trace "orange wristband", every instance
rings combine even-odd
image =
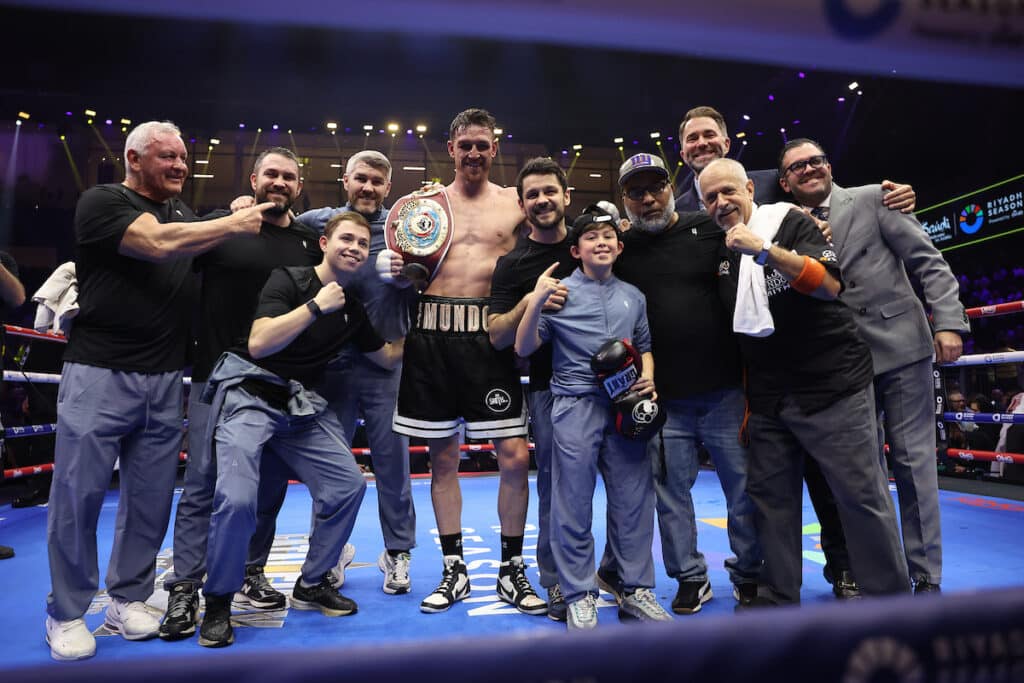
[[[790,283],[791,287],[801,293],[810,295],[820,287],[826,274],[826,269],[821,263],[805,255],[804,257],[804,265],[798,276]]]

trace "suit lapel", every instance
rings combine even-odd
[[[832,229],[832,240],[837,252],[841,253],[851,230],[853,219],[852,205],[853,199],[852,194],[840,186],[833,184],[830,203],[829,222]]]

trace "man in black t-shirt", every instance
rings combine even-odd
[[[498,259],[492,278],[488,326],[491,343],[499,350],[513,346],[516,331],[539,275],[557,261],[559,265],[552,274],[556,278],[568,277],[578,265],[570,253],[565,222],[565,209],[570,201],[567,179],[559,165],[549,158],[541,157],[527,161],[516,178],[519,201],[530,229],[529,234],[520,236],[513,250]],[[538,515],[537,560],[541,585],[548,590],[548,617],[557,621],[566,621],[566,605],[557,582],[557,576],[550,545],[550,527],[552,435],[551,412],[553,401],[549,388],[552,371],[552,353],[550,344],[544,344],[529,357],[530,378],[527,396],[537,469]],[[563,287],[549,298],[544,310],[559,310],[569,292]]]
[[[177,506],[174,529],[173,568],[165,575],[163,585],[170,594],[166,613],[160,628],[160,637],[172,641],[194,634],[201,587],[206,570],[206,548],[216,480],[216,465],[204,436],[209,423],[209,405],[199,401],[211,370],[222,353],[247,339],[260,293],[272,270],[284,266],[313,266],[322,259],[318,234],[291,219],[290,209],[302,190],[299,162],[291,150],[275,146],[257,156],[250,179],[256,203],[272,202],[274,207],[264,212],[258,235],[233,238],[196,258],[193,266],[202,276],[191,387],[188,406],[189,436],[188,458],[182,493]],[[260,609],[282,609],[286,603],[285,596],[271,586],[262,570],[272,545],[276,518],[287,488],[288,475],[270,468],[261,477],[261,512],[246,568],[246,580],[236,599],[244,605]]]
[[[117,529],[105,581],[112,602],[106,611],[106,627],[133,641],[157,636],[159,618],[144,604],[154,590],[156,557],[168,525],[182,433],[182,371],[185,365],[192,297],[191,257],[214,247],[234,234],[256,234],[267,203],[215,220],[194,223],[194,213],[177,198],[188,173],[186,148],[174,124],[153,121],[139,125],[127,136],[125,153],[126,177],[122,184],[97,185],[81,195],[75,214],[77,276],[80,308],[65,351],[59,392],[54,475],[48,509],[48,545],[52,589],[47,599],[46,633],[53,659],[72,660],[94,656],[96,642],[83,620],[98,586],[96,523],[117,459],[120,463],[121,494],[118,502]]]
[[[814,222],[794,207],[780,203],[754,208],[753,185],[738,162],[720,158],[707,166],[701,176],[701,189],[709,216],[727,233],[719,273],[724,298],[733,305],[733,325],[746,363],[750,445],[747,490],[756,505],[757,528],[764,559],[756,602],[771,604],[797,603],[800,599],[802,555],[801,546],[802,474],[804,457],[808,455],[818,463],[835,496],[846,537],[853,571],[865,594],[906,593],[909,589],[907,568],[899,540],[894,507],[877,455],[877,425],[874,411],[870,350],[858,335],[850,310],[836,299],[842,287],[836,255],[819,232]]]
[[[17,264],[11,256],[5,252],[0,251],[0,322],[5,322],[10,308],[14,308],[24,303],[25,295],[24,287],[18,278]],[[0,545],[0,559],[9,559],[15,555],[13,548],[5,545]],[[4,428],[0,423],[0,429]]]
[[[381,367],[394,367],[401,359],[403,342],[387,343],[375,332],[362,305],[344,289],[369,254],[370,228],[364,216],[348,211],[330,219],[319,242],[325,256],[316,267],[284,268],[273,271],[260,296],[247,344],[223,355],[210,374],[205,399],[212,397],[210,435],[217,465],[215,508],[210,524],[207,579],[205,583],[206,611],[198,643],[208,647],[222,647],[234,642],[230,618],[231,597],[243,584],[247,543],[255,527],[258,482],[263,451],[280,459],[308,486],[313,500],[315,522],[306,559],[290,599],[293,608],[315,610],[332,617],[355,613],[357,604],[338,593],[329,574],[352,530],[366,485],[344,437],[344,430],[322,397],[308,388],[320,383],[328,363],[350,342]]]

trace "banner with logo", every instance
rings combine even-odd
[[[919,211],[915,215],[938,248],[944,251],[993,239],[1024,230],[1024,173],[981,189],[946,201]]]

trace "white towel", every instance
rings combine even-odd
[[[66,262],[57,268],[34,294],[32,300],[38,304],[33,327],[39,332],[68,333],[73,318],[77,315],[79,308],[77,301],[78,289],[74,262]]]
[[[733,324],[735,332],[757,337],[770,336],[774,331],[774,321],[770,312],[763,267],[755,263],[753,255],[741,255],[738,276],[738,285]],[[754,205],[752,214],[747,226],[752,232],[763,240],[773,240],[784,218],[794,206],[789,203],[782,202],[761,206]]]

